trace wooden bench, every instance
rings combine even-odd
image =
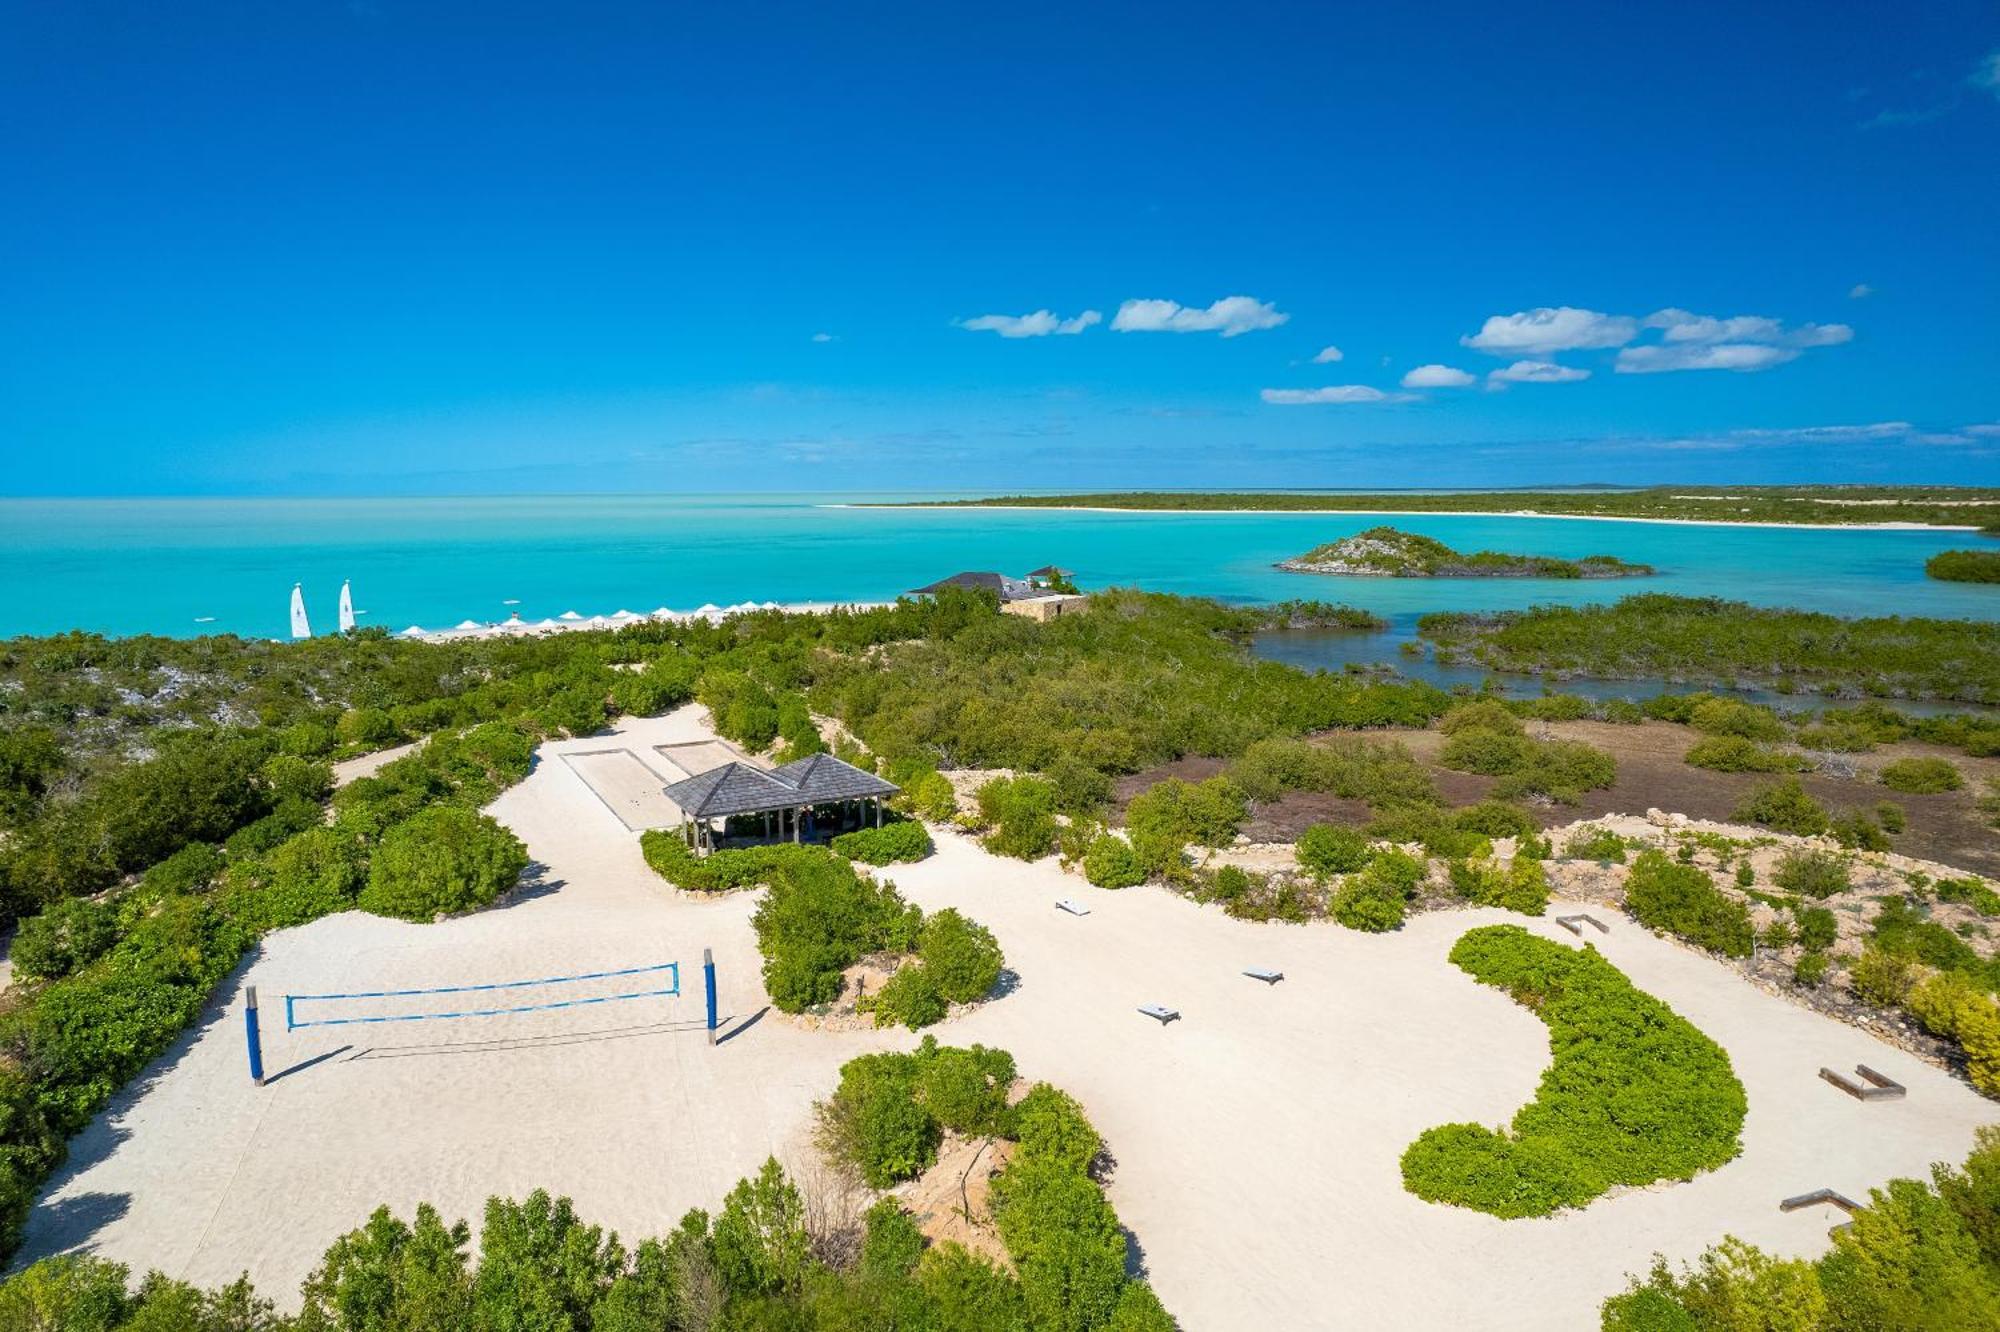
[[[1579,937],[1583,934],[1583,926],[1587,924],[1593,926],[1601,933],[1608,934],[1608,926],[1594,917],[1586,914],[1578,914],[1567,916],[1559,916],[1555,918],[1556,923]]]
[[[1836,1087],[1862,1101],[1901,1099],[1907,1095],[1907,1088],[1866,1065],[1856,1064],[1855,1069],[1859,1082],[1825,1066],[1819,1069],[1819,1076]]]

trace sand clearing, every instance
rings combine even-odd
[[[1612,911],[1605,955],[1725,1046],[1751,1095],[1743,1158],[1693,1183],[1633,1192],[1559,1218],[1508,1222],[1419,1201],[1400,1189],[1399,1153],[1422,1128],[1456,1119],[1502,1122],[1531,1094],[1549,1055],[1544,1026],[1445,961],[1451,941],[1471,925],[1518,918],[1487,910],[1419,917],[1394,936],[1239,922],[1150,888],[1105,893],[1044,865],[998,860],[947,833],[933,859],[889,872],[926,909],[957,904],[997,931],[1019,985],[937,1035],[1009,1047],[1026,1077],[1051,1080],[1081,1098],[1118,1160],[1110,1191],[1162,1296],[1189,1329],[1382,1327],[1492,1329],[1595,1328],[1597,1304],[1657,1250],[1685,1259],[1730,1232],[1786,1253],[1824,1248],[1828,1209],[1779,1214],[1778,1199],[1824,1186],[1850,1194],[1965,1153],[1975,1128],[2000,1112],[1946,1075],[1869,1036],[1765,994],[1704,958],[1649,936]],[[24,1260],[75,1247],[208,1283],[244,1270],[286,1302],[328,1242],[383,1201],[405,1212],[423,1198],[474,1220],[485,1196],[548,1186],[629,1238],[665,1231],[688,1206],[709,1206],[769,1152],[801,1157],[810,1106],[853,1053],[914,1043],[909,1032],[809,1033],[770,1013],[712,1051],[698,1030],[700,948],[716,950],[727,1031],[763,1007],[749,920],[754,894],[706,902],[668,890],[641,863],[634,838],[566,763],[543,762],[493,810],[523,835],[542,869],[510,905],[442,925],[414,926],[350,913],[272,937],[244,977],[264,994],[272,1084],[258,1092],[245,1077],[236,986],[214,1015],[89,1129],[30,1221]],[[514,1019],[283,1031],[274,995],[526,977],[681,959],[685,996]],[[1816,1078],[1818,1066],[1878,1068],[1910,1087],[1907,1101],[1861,1104]],[[623,725],[613,745],[644,746],[703,737],[698,710]],[[1162,1028],[1134,1010],[1150,1002],[1179,1008],[1184,1020]],[[1275,966],[1288,979],[1268,987],[1240,971]],[[545,747],[557,752],[608,748],[600,737]],[[1056,911],[1059,895],[1087,903],[1085,918]],[[1550,919],[1528,928],[1570,944]]]

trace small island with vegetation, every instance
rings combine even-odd
[[[1438,540],[1387,526],[1378,526],[1313,549],[1275,566],[1291,572],[1352,576],[1414,578],[1446,578],[1469,577],[1585,579],[1643,576],[1655,573],[1653,566],[1626,562],[1604,554],[1574,560],[1488,551],[1460,552]]]
[[[2000,583],[2000,551],[1961,550],[1943,551],[1927,560],[1925,567],[1927,576],[1936,580],[1975,583]]]

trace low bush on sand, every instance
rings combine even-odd
[[[1737,821],[1752,823],[1780,832],[1803,836],[1813,836],[1826,832],[1830,821],[1826,808],[1804,790],[1797,777],[1788,777],[1779,781],[1760,785],[1736,810],[1733,816]]]
[[[1374,855],[1370,839],[1360,830],[1341,824],[1321,823],[1309,826],[1300,837],[1296,849],[1297,858],[1302,868],[1321,876],[1350,873],[1363,868]]]
[[[1722,772],[1779,773],[1806,771],[1810,766],[1810,762],[1797,755],[1777,750],[1741,736],[1720,735],[1706,737],[1693,745],[1684,753],[1684,761],[1691,766]]]
[[[1893,790],[1908,794],[1937,794],[1961,789],[1964,784],[1963,776],[1951,761],[1937,757],[1912,757],[1895,760],[1883,766],[1879,774],[1879,782]]]
[[[368,880],[358,896],[360,908],[378,914],[420,921],[486,906],[515,884],[529,860],[521,840],[489,816],[455,805],[434,805],[387,829],[371,857]]]
[[[1058,829],[1055,819],[1057,792],[1052,782],[1034,776],[1000,777],[986,782],[974,793],[980,820],[989,830],[982,839],[982,846],[991,853],[1026,860],[1039,859],[1051,853],[1056,847]]]
[[[2000,1327],[2000,1128],[1981,1127],[1963,1169],[1934,1164],[1929,1181],[1900,1178],[1870,1192],[1867,1205],[1833,1235],[1831,1250],[1816,1259],[1783,1258],[1731,1237],[1677,1273],[1660,1257],[1646,1277],[1603,1304],[1601,1325],[1605,1332],[1733,1332],[1738,1329],[1802,1332],[1859,1332],[1863,1329],[1967,1329]]]
[[[784,858],[773,866],[768,891],[751,919],[764,960],[764,980],[773,1002],[782,1011],[796,1013],[839,997],[843,970],[866,954],[882,951],[904,953],[914,950],[924,920],[920,909],[905,902],[891,884],[880,883],[856,871],[848,862],[820,848],[800,848],[809,854]]]
[[[1424,864],[1404,852],[1388,851],[1375,856],[1364,868],[1349,876],[1333,896],[1330,914],[1342,925],[1367,932],[1383,932],[1397,928],[1403,923],[1407,908],[1424,876]]]
[[[1479,981],[1505,990],[1549,1025],[1554,1058],[1534,1098],[1503,1131],[1474,1124],[1445,1124],[1422,1133],[1401,1158],[1405,1188],[1427,1200],[1472,1208],[1505,1218],[1536,1216],[1586,1204],[1614,1186],[1638,1187],[1664,1180],[1686,1180],[1735,1158],[1748,1102],[1723,1050],[1659,1001],[1643,993],[1590,946],[1575,950],[1507,925],[1471,930],[1452,949],[1451,960]]]
[[[1549,886],[1544,868],[1539,861],[1518,856],[1505,869],[1489,861],[1453,861],[1449,868],[1449,882],[1455,894],[1475,904],[1500,908],[1531,916],[1543,915],[1549,896]]]
[[[1625,909],[1643,924],[1724,956],[1745,957],[1752,951],[1753,929],[1747,907],[1719,890],[1705,870],[1673,861],[1657,850],[1646,850],[1637,857],[1625,886]]]
[[[1090,841],[1082,862],[1085,879],[1096,887],[1115,889],[1135,886],[1146,881],[1147,871],[1130,842],[1111,833],[1100,833]]]
[[[1826,851],[1796,849],[1784,853],[1773,872],[1772,881],[1776,887],[1785,892],[1821,900],[1848,890],[1850,865],[1846,856]]]
[[[901,821],[874,828],[866,828],[838,835],[832,839],[831,846],[835,852],[850,859],[876,866],[921,861],[934,850],[932,839],[922,823],[914,821]]]
[[[1573,835],[1563,849],[1563,855],[1567,858],[1621,864],[1625,863],[1629,842],[1619,834],[1607,828],[1593,826],[1584,829]]]

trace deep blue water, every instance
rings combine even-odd
[[[0,500],[0,635],[83,628],[112,633],[284,635],[289,588],[302,581],[317,628],[331,629],[338,584],[351,578],[364,625],[440,627],[519,612],[531,620],[573,609],[585,615],[716,602],[883,599],[961,569],[1019,571],[1053,562],[1075,570],[1083,586],[1131,585],[1252,602],[1305,596],[1344,601],[1390,616],[1404,629],[1422,611],[1607,600],[1641,590],[1713,595],[1855,615],[1901,614],[1992,618],[2000,614],[2000,587],[1935,583],[1921,572],[1929,554],[1982,541],[1972,533],[1764,528],[1506,517],[1103,513],[964,509],[898,510],[828,507],[829,496],[664,496],[348,500]],[[1459,546],[1572,557],[1602,552],[1660,567],[1656,578],[1591,582],[1523,580],[1359,580],[1281,573],[1272,564],[1317,544],[1385,521]]]

